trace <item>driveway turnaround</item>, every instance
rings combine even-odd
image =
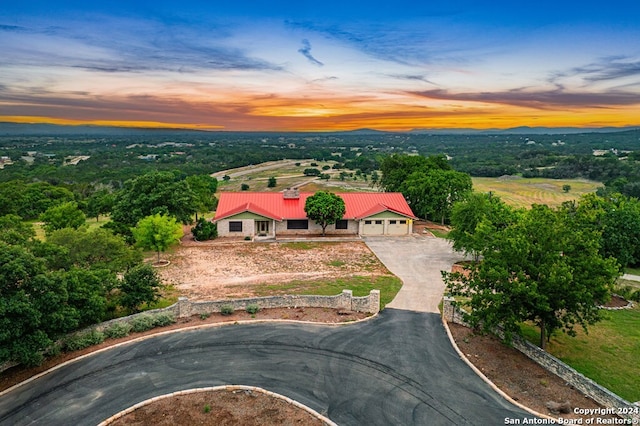
[[[482,425],[505,424],[505,419],[523,419],[532,417],[500,397],[461,360],[449,342],[439,315],[390,309],[385,309],[378,317],[369,321],[338,327],[323,325],[272,323],[233,325],[172,333],[113,348],[65,366],[0,397],[0,425],[94,425],[116,413],[146,399],[180,390],[229,384],[257,386],[287,396],[304,404],[342,425]]]
[[[415,234],[411,236],[393,237],[368,237],[364,239],[367,245],[389,270],[403,280],[403,287],[391,303],[386,307],[422,312],[438,313],[438,304],[441,302],[445,286],[441,276],[441,270],[449,271],[453,263],[463,259],[462,255],[453,252],[450,244],[447,240]]]

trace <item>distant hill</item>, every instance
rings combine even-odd
[[[260,131],[250,132],[212,131],[178,128],[153,128],[77,125],[62,125],[38,123],[20,123],[0,122],[0,136],[11,136],[22,135],[35,136],[40,135],[45,136],[68,135],[106,135],[117,136],[155,134],[177,134],[230,133],[253,134],[283,134],[296,132],[268,132]],[[505,129],[484,129],[462,128],[458,129],[444,128],[436,128],[414,129],[408,132],[390,132],[366,128],[346,131],[333,131],[324,134],[367,135],[400,134],[445,135],[466,135],[509,134],[528,135],[551,134],[611,133],[640,129],[640,126],[591,128],[569,127],[534,127],[523,126]],[[297,132],[318,134],[319,132]]]
[[[639,129],[640,127],[636,126],[618,127],[580,128],[582,127],[537,127],[522,126],[518,127],[503,129],[474,129],[470,128],[452,129],[413,129],[408,133],[421,134],[511,134],[530,135],[553,134],[573,134],[596,133],[609,133],[626,131]]]
[[[62,125],[39,123],[20,123],[0,122],[0,136],[27,135],[35,136],[40,135],[47,135],[51,136],[60,135],[110,135],[114,136],[139,134],[162,133],[201,133],[205,131],[186,129],[125,127],[107,126],[79,125]]]

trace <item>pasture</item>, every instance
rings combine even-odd
[[[242,184],[248,185],[251,192],[274,192],[281,191],[287,188],[296,187],[303,191],[314,192],[320,190],[327,190],[335,192],[366,191],[374,191],[379,189],[372,186],[370,181],[365,181],[361,176],[355,179],[348,177],[343,181],[339,178],[341,172],[356,173],[352,170],[338,170],[331,168],[337,162],[333,161],[323,161],[310,159],[296,160],[284,159],[286,160],[275,161],[226,170],[212,174],[219,180],[218,191],[241,191]],[[328,181],[312,176],[304,176],[304,170],[308,168],[315,168],[332,177]],[[268,188],[268,181],[270,177],[276,177],[276,187]],[[231,177],[228,181],[223,180],[224,175]],[[330,167],[325,170],[321,169],[327,166]]]
[[[576,200],[586,193],[594,192],[603,185],[598,182],[578,179],[523,178],[516,176],[508,176],[495,178],[477,177],[472,178],[474,190],[478,192],[491,192],[499,197],[506,203],[514,207],[523,207],[528,208],[533,204],[545,204],[551,207],[560,206],[564,201]],[[570,185],[571,189],[565,193],[563,189],[563,185]]]

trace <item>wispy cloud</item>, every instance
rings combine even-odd
[[[27,28],[25,27],[14,25],[8,25],[0,24],[0,31],[13,32],[23,32],[27,31]]]
[[[550,110],[558,108],[582,108],[586,107],[597,108],[602,108],[620,106],[627,106],[640,104],[640,99],[636,94],[627,92],[581,93],[563,91],[562,87],[552,90],[541,90],[517,89],[505,91],[468,93],[455,93],[448,90],[432,90],[411,92],[412,94],[431,99],[457,101],[465,101],[509,105],[546,110]]]
[[[391,74],[390,77],[401,80],[413,81],[417,81],[426,83],[432,85],[438,86],[438,84],[434,83],[435,82],[429,80],[426,76],[422,75],[410,74]]]
[[[218,70],[280,70],[280,66],[256,57],[251,57],[241,48],[227,46],[224,39],[217,33],[204,34],[197,29],[190,28],[186,29],[178,28],[158,22],[122,20],[111,18],[103,21],[99,20],[84,22],[65,22],[65,25],[35,27],[30,28],[18,27],[27,35],[21,35],[20,43],[13,39],[7,39],[3,53],[5,64],[18,65],[31,65],[82,68],[92,71],[105,72],[184,71],[189,69]],[[19,30],[6,30],[4,34],[9,34]]]
[[[299,53],[306,57],[309,61],[315,65],[322,66],[324,65],[324,63],[316,59],[311,53],[311,44],[307,39],[303,39],[302,42],[303,47],[299,49],[298,50]]]

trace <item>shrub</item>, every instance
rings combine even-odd
[[[242,191],[246,191],[250,188],[248,184],[243,183],[242,185],[241,183],[241,189]]]
[[[149,330],[154,328],[154,318],[150,315],[145,314],[134,317],[130,322],[133,332],[141,332]]]
[[[218,237],[217,225],[208,220],[201,217],[198,220],[195,226],[191,230],[193,236],[196,241],[203,241],[210,240],[214,239]]]
[[[246,306],[246,312],[253,315],[254,314],[256,314],[260,309],[260,307],[256,304],[250,304]]]
[[[233,306],[229,305],[222,305],[220,309],[221,314],[227,316],[225,315],[229,315],[233,314],[234,310]]]
[[[117,322],[112,324],[104,330],[104,334],[106,338],[119,338],[128,336],[132,328],[131,324],[124,322]]]
[[[176,322],[174,314],[170,312],[164,312],[154,315],[153,319],[153,323],[155,327],[163,327],[172,324]]]
[[[83,349],[103,342],[105,338],[105,334],[94,329],[91,330],[84,332],[74,334],[66,338],[63,344],[64,350],[68,352]]]

